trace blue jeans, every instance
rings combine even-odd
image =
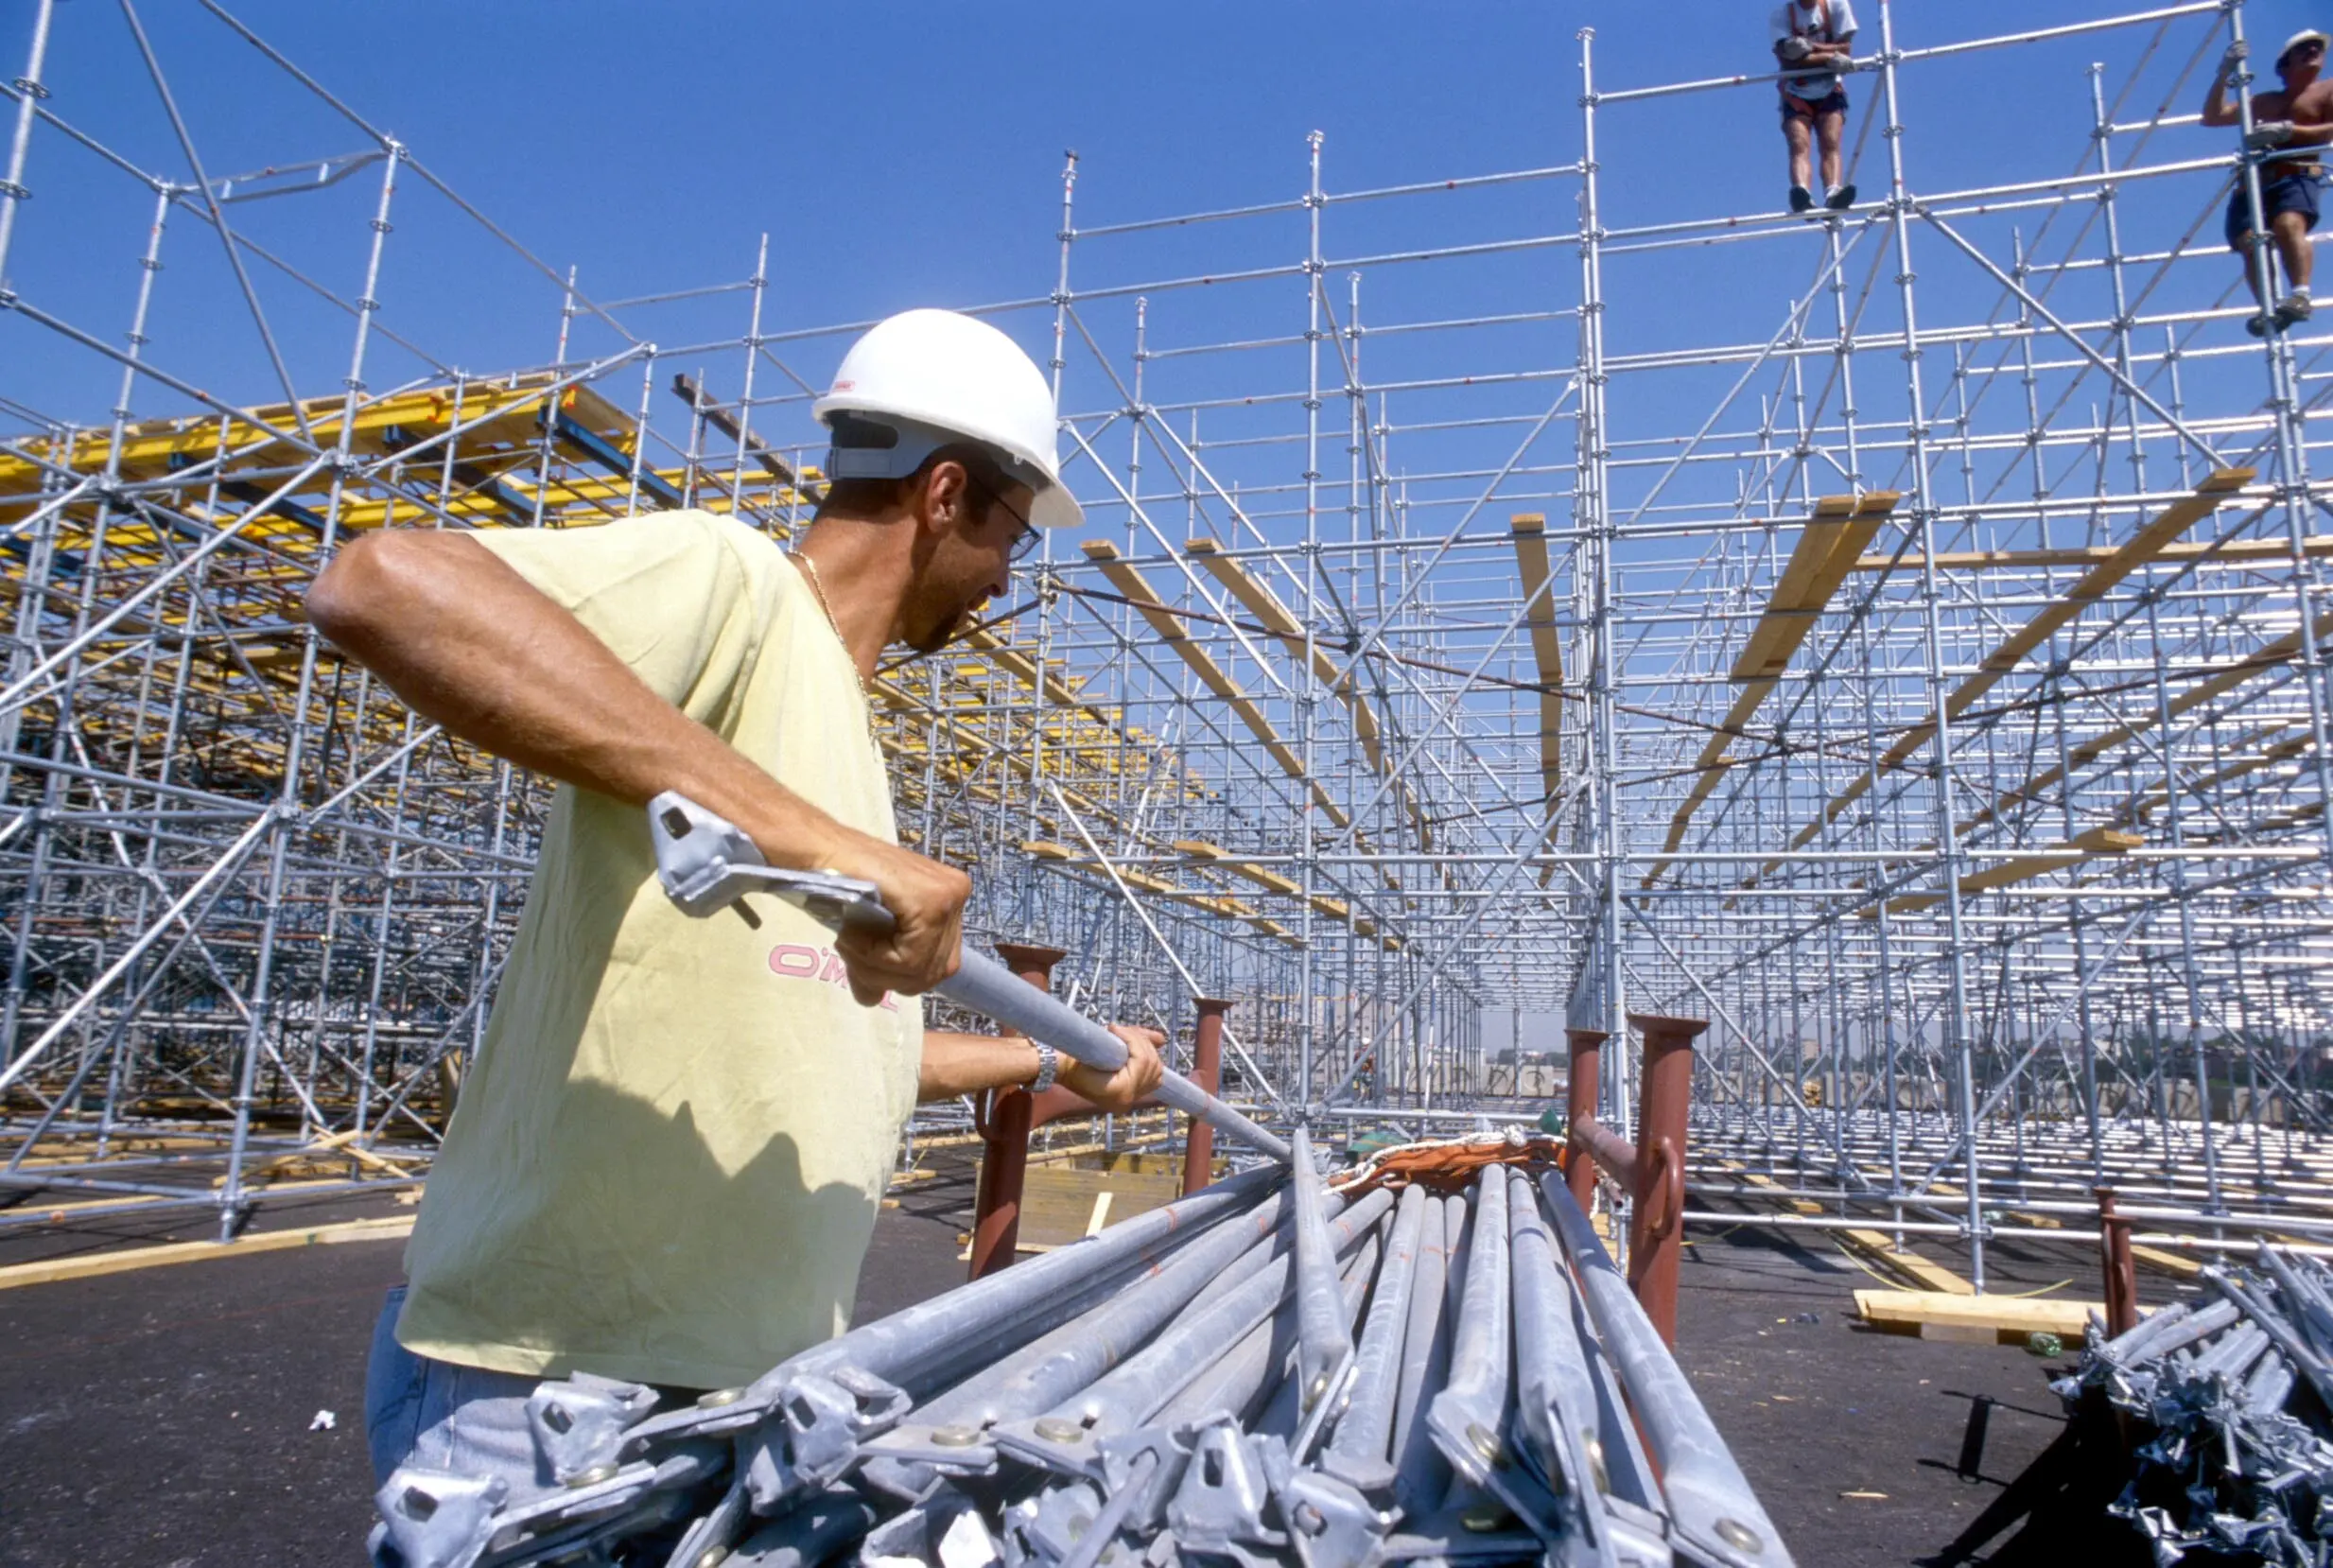
[[[385,1485],[392,1472],[409,1461],[433,1470],[502,1475],[510,1480],[514,1499],[549,1485],[536,1478],[537,1457],[525,1415],[526,1402],[542,1379],[458,1365],[418,1355],[398,1344],[393,1331],[408,1290],[401,1284],[390,1290],[374,1333],[366,1378],[365,1418],[367,1440],[377,1485]]]

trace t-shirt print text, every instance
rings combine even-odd
[[[817,981],[848,988],[846,967],[832,948],[792,943],[781,943],[773,947],[768,957],[768,966],[773,973],[785,978]],[[885,1011],[898,1011],[897,998],[887,992],[879,1004]]]

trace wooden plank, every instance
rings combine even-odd
[[[1693,816],[1714,792],[1730,763],[1726,754],[1768,695],[1858,558],[1901,498],[1896,492],[1870,492],[1861,497],[1822,497],[1794,544],[1792,555],[1731,671],[1731,679],[1747,684],[1715,735],[1706,742],[1698,759],[1697,780],[1673,817],[1663,848],[1664,857],[1679,850]],[[1666,858],[1652,864],[1640,885],[1651,889],[1672,862]]]
[[[1949,1269],[1909,1250],[1895,1251],[1892,1236],[1883,1231],[1861,1229],[1840,1232],[1841,1241],[1875,1263],[1907,1279],[1926,1292],[1959,1297],[1975,1297],[1975,1286]]]
[[[1433,823],[1407,781],[1397,775],[1383,743],[1383,735],[1377,715],[1351,671],[1339,675],[1336,646],[1307,636],[1306,628],[1263,582],[1248,572],[1241,563],[1222,554],[1219,543],[1208,535],[1189,539],[1185,549],[1282,644],[1292,659],[1304,664],[1309,653],[1310,669],[1349,711],[1355,733],[1370,767],[1389,781],[1390,793],[1416,830],[1420,849],[1433,849]],[[1349,826],[1349,817],[1323,785],[1307,779],[1307,786],[1326,815],[1339,828]],[[1274,754],[1291,776],[1303,778],[1300,760],[1291,749],[1283,756]],[[1399,880],[1385,871],[1386,886],[1399,893]],[[1365,850],[1367,842],[1355,837]]]
[[[2100,827],[2086,831],[2063,845],[1992,864],[1960,878],[1958,886],[1962,895],[1976,895],[2029,880],[2097,859],[2124,855],[2144,844],[2141,837]],[[1889,901],[1889,913],[1909,913],[1925,909],[1944,900],[1941,893],[1923,893],[1901,896]],[[1857,911],[1858,918],[1876,918],[1875,906]]]
[[[1725,1167],[1740,1174],[1743,1180],[1750,1185],[1767,1189],[1780,1189],[1782,1184],[1761,1174],[1749,1172],[1735,1161],[1725,1161]],[[1820,1205],[1805,1199],[1792,1198],[1785,1200],[1787,1207],[1802,1215],[1817,1215],[1822,1212]]]
[[[1180,1196],[1180,1177],[1162,1172],[1105,1171],[1033,1166],[1027,1173],[1023,1191],[1019,1236],[1026,1243],[1058,1246],[1086,1236],[1098,1200],[1106,1194],[1110,1200],[1104,1213],[1115,1223],[1169,1204]]]
[[[2204,1265],[2199,1260],[2150,1246],[2134,1245],[2131,1248],[2134,1262],[2182,1279],[2192,1279],[2201,1276]]]
[[[2249,467],[2214,470],[2188,497],[2171,504],[2100,559],[2069,589],[1997,647],[1946,700],[1946,713],[1957,717],[2063,626],[2139,566],[2161,555],[2179,534],[2209,515],[2256,476]],[[1874,774],[1862,773],[1792,840],[1792,848],[1803,846],[1841,815],[1871,788]],[[1877,761],[1878,774],[1900,770],[1938,731],[1934,717],[1904,730]],[[2152,723],[2149,718],[2116,739],[2105,736],[2074,748],[2074,757],[2084,762]],[[2181,697],[2191,705],[2207,700],[2217,680],[2235,685],[2258,671],[2247,670],[2209,680]],[[1986,818],[2018,795],[2057,781],[2063,770],[2052,770],[1986,809]],[[1783,862],[1779,858],[1767,862],[1736,889],[1737,893],[1754,887]],[[1923,908],[1941,900],[1927,894],[1924,903],[1905,904],[1907,909]],[[2287,635],[2297,651],[2298,632]],[[2185,711],[2175,701],[2172,714]]]
[[[2303,642],[2297,629],[2262,645],[2242,662],[2184,690],[2168,704],[2168,714],[2175,719],[2295,658]],[[2063,782],[2067,768],[2056,765],[2001,794],[1992,805],[1981,809],[1960,827],[1962,831],[1970,831],[1996,819],[2003,810],[2022,801],[2039,799]],[[2150,712],[2073,746],[2070,753],[2077,763],[2085,764],[2145,735],[2156,725],[2158,716]],[[2320,618],[2311,630],[2318,641],[2333,636],[2333,614]],[[1768,862],[1761,877],[1780,862]],[[1815,831],[1811,829],[1796,842],[1802,843]],[[1843,809],[1844,795],[1833,810]],[[1868,775],[1857,782],[1868,787]],[[1760,879],[1752,877],[1745,889]]]
[[[0,1289],[5,1289],[313,1246],[366,1241],[401,1239],[410,1234],[415,1219],[411,1215],[333,1224],[286,1230],[251,1233],[233,1243],[200,1242],[178,1243],[0,1267]]]
[[[1165,604],[1139,569],[1124,561],[1107,541],[1088,540],[1083,546],[1084,552],[1175,654],[1179,656],[1208,688],[1229,706],[1285,774],[1304,786],[1326,815],[1341,828],[1350,821],[1322,783],[1306,775],[1299,757],[1279,735],[1259,706],[1237,685],[1208,651],[1188,635],[1183,615]]]
[[[2047,606],[2000,645],[1947,700],[1947,714],[1956,717],[2088,605],[2097,602],[2141,566],[2153,559],[2188,529],[2213,514],[2227,498],[2256,477],[2251,468],[2220,469],[2207,476],[2190,496],[2169,505],[2083,574],[2058,601]]]
[[[1210,536],[1191,538],[1186,548],[1299,662],[1305,658],[1308,639],[1303,625],[1266,584],[1245,570],[1240,562],[1220,554],[1221,546]],[[1372,766],[1383,772],[1385,767],[1377,716],[1349,675],[1337,679],[1337,664],[1330,649],[1314,638],[1311,646],[1311,667],[1350,712],[1357,735]]]
[[[2255,477],[2249,467],[2216,470],[2190,496],[2164,509],[1999,645],[1946,697],[1946,716],[1957,719],[2055,635],[2140,566],[2157,556],[2179,535],[2211,514]],[[1937,730],[1933,718],[1901,735],[1880,759],[1881,772],[1900,768]]]
[[[1552,575],[1542,514],[1517,514],[1510,518],[1523,597],[1529,605],[1525,620],[1542,689],[1539,695],[1540,723],[1538,740],[1545,798],[1553,800],[1559,784],[1563,704],[1555,689],[1563,684],[1563,667],[1552,595],[1546,588]]]
[[[1975,1287],[1941,1265],[1914,1254],[1894,1252],[1892,1237],[1881,1230],[1857,1229],[1841,1232],[1841,1239],[1874,1261],[1932,1291],[1944,1294],[1973,1296]],[[1765,1175],[1747,1171],[1737,1161],[1723,1161],[1725,1169],[1738,1174],[1746,1185],[1778,1191],[1782,1185]],[[1822,1206],[1810,1200],[1794,1198],[1787,1200],[1788,1207],[1802,1215],[1820,1214]]]
[[[2000,1343],[2021,1343],[2031,1333],[2048,1333],[2071,1343],[2081,1340],[2089,1314],[2104,1315],[2101,1303],[2047,1298],[2020,1298],[1996,1296],[1962,1296],[1941,1292],[1857,1290],[1854,1294],[1858,1316],[1885,1331],[1928,1336],[1931,1328],[1949,1331],[1933,1337],[1953,1337],[1950,1331],[1991,1334]]]
[[[2007,569],[2049,566],[2088,566],[2114,557],[2119,546],[2089,546],[2020,550],[1939,552],[1934,559],[1939,569]],[[2210,542],[2179,542],[2165,546],[2156,558],[2170,563],[2205,557],[2225,565],[2289,561],[2292,549],[2288,540],[2272,538]],[[2333,535],[2320,534],[2304,538],[2304,553],[2310,557],[2333,556]],[[1857,572],[1882,571],[1897,565],[1892,557],[1873,554],[1860,558],[1854,566]]]

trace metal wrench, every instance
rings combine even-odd
[[[654,796],[648,809],[660,884],[678,908],[694,917],[708,917],[753,892],[768,893],[794,904],[829,930],[866,929],[887,932],[895,923],[875,884],[828,872],[798,871],[770,866],[751,840],[731,823],[673,791]],[[1019,979],[1002,965],[967,948],[959,953],[959,968],[934,992],[1099,1071],[1114,1073],[1126,1060],[1126,1045],[1106,1030]],[[1290,1145],[1186,1078],[1169,1070],[1156,1091],[1157,1098],[1284,1162],[1291,1159]]]

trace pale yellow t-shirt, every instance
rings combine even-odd
[[[480,1050],[429,1180],[405,1262],[410,1282],[397,1338],[417,1354],[527,1375],[578,1371],[682,1386],[733,1386],[845,1328],[859,1268],[915,1090],[923,1034],[919,1001],[898,997],[868,1009],[853,1001],[827,931],[767,896],[749,900],[759,929],[732,910],[700,921],[678,913],[658,887],[644,810],[561,786],[545,825],[538,864]],[[888,784],[854,667],[805,581],[772,541],[737,521],[689,510],[578,530],[484,531],[473,536],[595,633],[656,691],[843,823],[897,843]]]

